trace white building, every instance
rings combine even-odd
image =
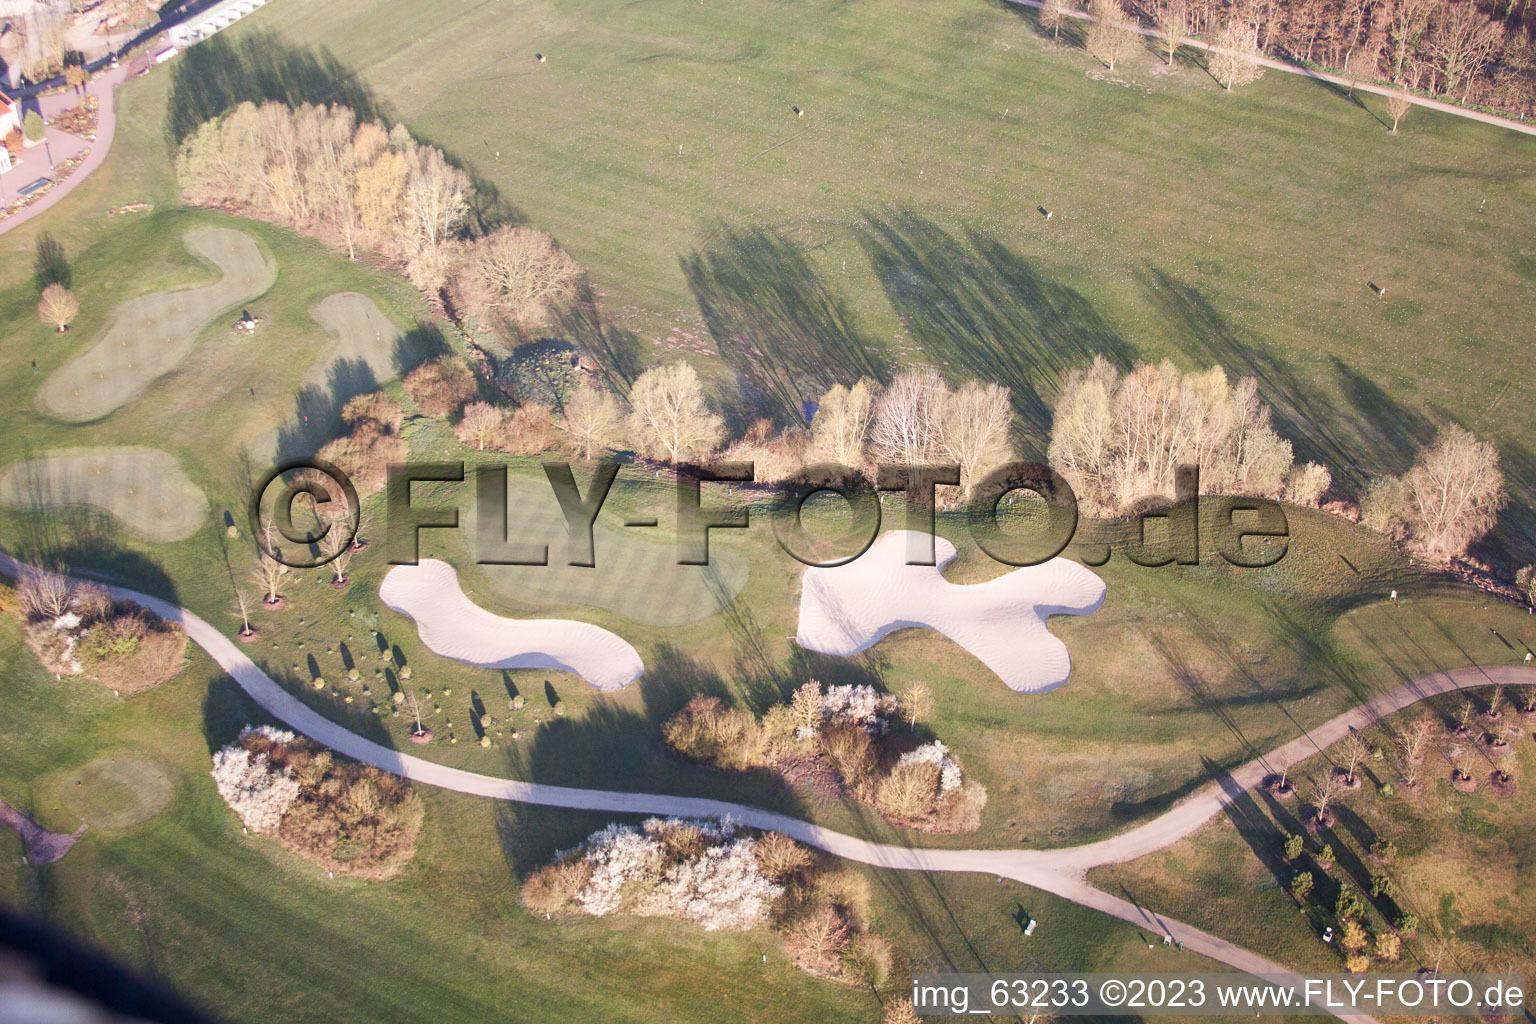
[[[266,4],[267,0],[223,0],[205,10],[172,27],[168,34],[171,41],[178,46],[183,47],[209,37]]]
[[[20,101],[13,99],[4,92],[0,92],[0,137],[3,137],[13,130],[21,131],[22,123],[22,113]]]

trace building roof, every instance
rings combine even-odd
[[[8,108],[16,102],[2,90],[0,90],[0,107]]]

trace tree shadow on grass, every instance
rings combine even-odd
[[[1178,339],[1187,356],[1201,368],[1220,364],[1232,381],[1251,376],[1258,382],[1261,398],[1272,408],[1276,432],[1292,442],[1298,461],[1314,460],[1342,472],[1359,461],[1359,454],[1343,435],[1338,404],[1306,382],[1280,358],[1245,343],[1225,317],[1195,287],[1156,267],[1147,266],[1137,275],[1151,303],[1183,328]]]
[[[233,40],[226,34],[218,34],[185,50],[174,64],[164,132],[168,141],[177,146],[202,123],[244,102],[278,101],[294,108],[303,104],[337,104],[352,108],[360,121],[373,120],[381,112],[368,84],[337,60],[327,47],[296,46],[271,31],[253,31]]]
[[[1254,798],[1252,793],[1235,782],[1228,772],[1206,758],[1201,759],[1206,772],[1214,776],[1224,795],[1223,812],[1233,824],[1240,837],[1260,862],[1274,877],[1281,887],[1286,885],[1294,868],[1282,859],[1281,853],[1284,835]]]
[[[1014,16],[1028,24],[1041,38],[1067,46],[1085,50],[1090,23],[1081,19],[1064,16],[1058,31],[1041,24],[1040,9],[1004,0],[994,0],[993,7]]]
[[[1471,557],[1491,565],[1508,578],[1513,578],[1517,568],[1536,561],[1536,455],[1526,446],[1517,442],[1506,440],[1499,443],[1500,465],[1505,475],[1506,486],[1512,497],[1500,511],[1493,530],[1470,547]]]
[[[21,562],[39,566],[62,565],[77,577],[128,587],[179,605],[178,589],[172,577],[159,563],[127,545],[123,529],[116,517],[92,506],[82,505],[53,508],[38,505],[6,517],[12,532],[0,546]],[[33,487],[30,493],[43,494],[41,488]]]
[[[801,247],[777,232],[762,228],[740,230],[722,226],[711,237],[719,240],[702,252],[692,251],[680,257],[680,265],[720,355],[736,373],[739,404],[731,410],[739,428],[764,415],[785,424],[804,424],[811,404],[833,384],[851,385],[864,375],[882,382],[888,373],[883,356],[857,329],[844,297],[820,277]]]
[[[1393,398],[1374,381],[1361,374],[1335,356],[1332,360],[1333,368],[1349,408],[1355,412],[1356,433],[1362,448],[1352,462],[1342,464],[1335,471],[1340,477],[1351,473],[1358,487],[1366,483],[1355,467],[1373,461],[1384,473],[1400,476],[1412,466],[1416,451],[1432,442],[1436,431],[1436,425],[1417,410],[1404,405]]]
[[[598,303],[589,283],[583,278],[575,298],[557,313],[559,330],[584,353],[593,366],[603,377],[609,389],[621,396],[627,395],[630,386],[643,369],[640,338],[632,331],[604,322]]]
[[[340,413],[350,398],[377,390],[378,381],[365,361],[358,359],[339,359],[327,367],[327,381],[324,386],[304,385],[295,396],[295,410],[292,418],[277,430],[276,457],[280,462],[312,455],[326,443],[345,432]]]
[[[969,228],[963,241],[912,210],[900,210],[882,215],[867,213],[857,235],[893,308],[931,362],[947,373],[996,382],[1010,388],[1014,407],[1023,422],[1029,454],[1042,455],[1051,420],[1050,402],[1064,375],[1101,355],[1119,368],[1129,368],[1135,353],[1079,292],[1049,279],[990,234]]]
[[[34,264],[34,283],[39,293],[52,284],[57,283],[66,288],[71,285],[72,272],[62,244],[49,232],[43,232],[37,237]]]

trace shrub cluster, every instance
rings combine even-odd
[[[478,389],[474,375],[462,361],[451,357],[443,357],[419,366],[408,375],[403,382],[407,392],[417,403],[423,413],[430,416],[449,416],[457,414],[462,407],[477,397]]]
[[[212,774],[220,794],[251,831],[275,835],[283,846],[325,869],[376,879],[392,878],[412,856],[423,817],[422,805],[407,780],[352,761],[337,761],[331,753],[282,729],[246,726],[235,742],[214,753]]]
[[[708,930],[745,930],[769,922],[782,932],[788,957],[807,973],[851,983],[882,985],[891,972],[892,952],[886,940],[864,929],[868,894],[862,875],[830,869],[811,851],[778,832],[746,836],[730,821],[649,818],[639,827],[611,824],[530,874],[522,884],[522,901],[533,912],[551,915],[569,914],[659,916],[691,921]]]
[[[785,890],[762,872],[754,850],[759,840],[737,834],[734,823],[651,818],[638,827],[614,824],[591,835],[582,845],[559,856],[555,862],[536,872],[523,884],[523,899],[531,909],[550,914],[576,909],[596,917],[617,913],[670,917],[692,921],[709,930],[744,930],[767,920],[771,907]]]
[[[383,392],[374,392],[356,396],[348,401],[342,411],[342,417],[349,429],[349,433],[324,445],[317,454],[320,458],[333,463],[349,476],[361,498],[378,491],[386,482],[388,465],[405,461],[407,446],[398,433],[405,417],[399,407]]]
[[[873,806],[892,823],[924,831],[963,832],[977,829],[987,795],[981,784],[964,778],[961,765],[940,741],[917,744],[911,731],[893,731],[892,724],[907,715],[902,702],[869,686],[834,686],[824,690],[818,681],[804,684],[788,702],[773,707],[760,719],[744,709],[727,707],[718,697],[696,696],[661,726],[665,742],[678,755],[729,771],[764,767],[782,770],[807,757],[816,758],[836,772],[848,794]]]
[[[29,645],[49,671],[62,675],[81,675],[125,693],[143,692],[177,675],[184,661],[186,637],[179,625],[164,620],[136,604],[116,601],[102,585],[70,579],[62,570],[23,566],[16,586],[16,609],[25,624]]]

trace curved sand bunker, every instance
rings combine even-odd
[[[845,657],[866,650],[895,629],[923,626],[940,632],[977,657],[1016,692],[1040,692],[1063,684],[1071,672],[1067,647],[1046,629],[1045,619],[1052,614],[1088,614],[1100,608],[1107,588],[1098,576],[1075,562],[1056,557],[1038,566],[1022,567],[982,584],[956,585],[942,578],[942,567],[958,554],[954,544],[941,537],[935,538],[936,566],[906,565],[907,541],[912,531],[898,530],[883,534],[859,559],[833,568],[808,567],[803,575],[797,642],[809,650]]]
[[[171,542],[186,539],[207,521],[208,503],[200,489],[185,475],[175,457],[155,448],[111,447],[67,450],[40,458],[10,465],[0,477],[0,504],[23,511],[40,511],[82,505],[97,508],[113,515],[132,533],[152,542]]]
[[[599,690],[618,690],[637,679],[645,668],[636,650],[616,634],[591,624],[559,619],[517,620],[496,615],[473,603],[463,591],[453,566],[436,559],[422,559],[418,565],[400,565],[391,569],[381,584],[380,597],[387,606],[414,619],[422,642],[434,653],[482,667],[502,669],[541,668],[577,673]]]
[[[51,374],[37,394],[37,404],[45,413],[73,423],[99,419],[144,393],[156,379],[176,368],[192,349],[200,332],[222,311],[265,293],[275,280],[276,267],[264,259],[249,235],[228,228],[199,228],[187,232],[181,241],[190,253],[215,265],[222,277],[213,284],[144,295],[119,305],[102,340]]]

